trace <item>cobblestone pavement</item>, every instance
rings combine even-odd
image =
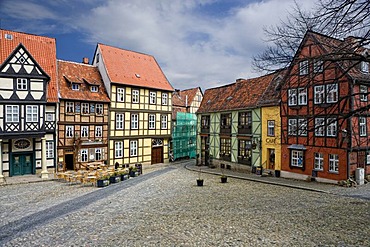
[[[221,184],[219,177],[211,174],[199,174],[204,180],[204,187],[196,187],[196,180],[198,173],[184,169],[184,162],[163,166],[158,169],[147,170],[146,174],[105,188],[83,187],[79,185],[69,185],[55,181],[7,186],[0,187],[0,246],[370,246],[370,200],[345,196],[338,194],[323,193],[250,181],[229,177],[227,184]]]

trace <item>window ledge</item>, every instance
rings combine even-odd
[[[330,171],[327,173],[335,174],[339,174],[339,172],[337,171]]]

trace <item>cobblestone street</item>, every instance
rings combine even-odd
[[[201,174],[205,180],[203,187],[196,187],[196,179],[199,174],[184,168],[185,162],[163,166],[159,169],[144,170],[144,175],[105,188],[85,187],[55,181],[27,184],[13,185],[0,187],[0,246],[7,246],[370,246],[370,200],[345,196],[314,192],[238,179],[229,177],[228,183],[221,185],[219,176],[208,174]]]

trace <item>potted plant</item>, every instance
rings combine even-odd
[[[112,177],[111,175],[109,179],[110,183],[117,183],[121,181],[121,176],[119,172],[117,171],[115,171]]]
[[[110,183],[109,175],[101,174],[99,174],[97,180],[97,187],[105,187],[109,185]]]
[[[201,167],[199,170],[199,175],[197,179],[197,186],[203,186],[204,181],[205,180],[201,178]]]
[[[134,177],[138,176],[137,168],[132,166],[130,166],[129,169],[129,175],[130,177]]]
[[[129,172],[127,168],[123,169],[120,171],[121,181],[123,181],[129,179]]]

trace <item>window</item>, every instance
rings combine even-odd
[[[98,92],[98,87],[96,86],[91,86],[90,88],[91,92]]]
[[[315,136],[324,136],[325,134],[325,119],[323,118],[315,118]]]
[[[315,60],[314,63],[314,68],[313,66],[314,73],[319,73],[323,72],[323,64],[324,64],[322,60]]]
[[[102,137],[103,127],[104,126],[95,126],[95,137],[97,138]]]
[[[298,104],[301,105],[306,105],[307,103],[307,89],[305,88],[298,88]]]
[[[76,102],[75,105],[75,111],[76,113],[80,113],[81,111],[81,109],[80,102]]]
[[[288,92],[288,105],[290,106],[297,105],[297,89],[289,89]]]
[[[161,115],[161,129],[167,129],[167,115]]]
[[[324,103],[324,98],[325,100],[324,95],[324,85],[318,85],[320,86],[315,86],[314,89],[314,102],[315,104],[319,104]]]
[[[268,120],[267,123],[267,135],[270,136],[275,136],[275,121],[271,120]]]
[[[368,102],[367,101],[367,99],[368,89],[366,85],[360,85],[360,101]]]
[[[12,40],[13,39],[13,35],[11,34],[7,34],[7,33],[4,35],[5,39]]]
[[[326,99],[327,103],[333,103],[338,101],[338,85],[336,84],[330,84],[326,85],[326,92],[327,96]]]
[[[73,113],[74,111],[74,102],[66,102],[66,112],[69,113]]]
[[[361,72],[365,73],[369,73],[369,63],[364,61],[362,61],[361,64]]]
[[[156,93],[154,92],[150,92],[149,101],[150,104],[156,104]]]
[[[243,112],[239,113],[239,126],[242,126],[251,127],[252,123],[252,113],[250,112]]]
[[[204,129],[209,129],[210,125],[210,116],[208,115],[204,116],[204,114],[201,118],[201,128]]]
[[[138,121],[139,123],[138,118],[138,114],[131,114],[131,129],[138,129]]]
[[[149,129],[155,129],[155,115],[153,114],[149,114],[149,121],[148,126],[149,124]]]
[[[100,148],[95,148],[95,159],[96,161],[101,160],[102,160],[102,149]]]
[[[54,158],[54,142],[52,141],[46,141],[46,158]]]
[[[83,114],[89,114],[89,103],[81,103],[82,113]]]
[[[327,121],[327,136],[334,137],[336,137],[337,133],[337,122],[335,118],[328,118]]]
[[[54,121],[53,113],[46,113],[46,121],[50,122],[53,121]]]
[[[299,64],[299,75],[307,75],[308,73],[308,60],[303,60],[305,61],[301,61]]]
[[[23,78],[17,78],[17,90],[27,90],[27,86],[28,82],[27,84],[27,79]]]
[[[220,139],[220,158],[223,159],[229,160],[231,157],[231,139],[221,138]]]
[[[27,107],[26,105],[26,122],[38,122],[38,106],[32,106],[28,105]]]
[[[99,55],[101,54],[97,54],[96,57],[96,63],[99,63]]]
[[[81,137],[86,137],[84,138],[89,137],[89,126],[81,126]]]
[[[291,166],[298,167],[303,167],[303,151],[301,150],[291,150]]]
[[[81,162],[87,162],[88,160],[88,149],[81,149]]]
[[[115,158],[122,158],[123,156],[123,142],[121,141],[116,141],[115,144]]]
[[[98,115],[102,115],[103,113],[103,104],[96,104],[96,114]]]
[[[288,135],[297,135],[297,119],[289,119],[288,122]]]
[[[321,170],[322,172],[323,168],[323,161],[324,163],[323,154],[321,153],[315,153],[314,168],[316,170]]]
[[[130,157],[132,157],[137,156],[138,150],[137,140],[131,140],[130,143]]]
[[[139,103],[139,90],[135,89],[133,89],[132,92],[132,103]]]
[[[72,90],[74,90],[78,91],[79,89],[79,84],[75,83],[72,83]]]
[[[19,106],[17,105],[7,105],[6,108],[6,122],[12,122],[14,123],[19,122]]]
[[[167,105],[168,103],[168,94],[166,93],[162,93],[162,105]]]
[[[231,126],[231,114],[229,113],[225,114],[221,114],[221,128],[230,128]]]
[[[125,89],[123,88],[117,88],[117,102],[124,102],[125,94]]]
[[[74,126],[66,126],[66,130],[65,134],[66,132],[66,137],[70,138],[74,136]]]
[[[124,129],[124,114],[122,113],[117,113],[116,116],[116,129]]]
[[[338,172],[339,162],[339,156],[336,154],[329,154],[329,172],[336,172],[336,173]]]
[[[307,120],[305,119],[298,119],[298,135],[305,136],[307,136]]]
[[[359,117],[359,135],[362,136],[367,136],[367,130],[366,117]]]
[[[239,147],[238,152],[238,156],[242,158],[242,159],[246,159],[250,161],[252,153],[252,149],[251,151],[252,146],[252,142],[249,140],[239,140],[238,147]]]

